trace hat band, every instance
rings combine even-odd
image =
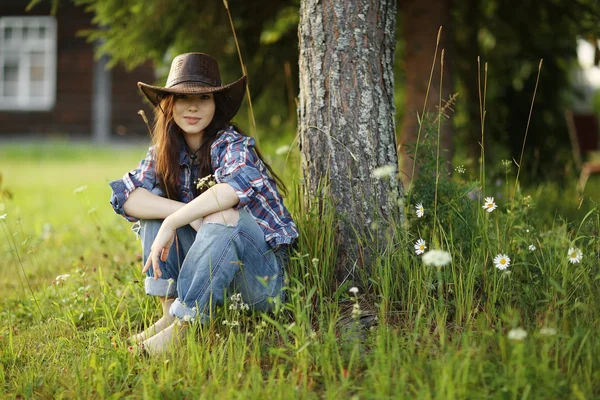
[[[199,75],[189,75],[185,76],[180,76],[176,79],[171,80],[167,83],[166,88],[171,88],[178,84],[190,82],[191,83],[201,83],[206,85],[215,87],[217,86],[221,86],[221,81],[219,80],[212,79],[208,77]]]

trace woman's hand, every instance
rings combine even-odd
[[[160,279],[162,273],[159,264],[159,257],[162,262],[167,260],[169,252],[175,239],[176,230],[171,217],[167,217],[163,222],[157,234],[151,247],[150,253],[142,271],[145,274],[150,268],[152,265],[154,280]]]

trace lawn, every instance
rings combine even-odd
[[[147,360],[129,354],[127,336],[151,323],[158,314],[157,301],[143,295],[140,248],[128,222],[114,214],[108,202],[110,191],[107,183],[134,167],[145,152],[144,146],[101,147],[63,143],[25,145],[11,144],[0,147],[1,187],[12,192],[12,199],[1,199],[0,268],[0,316],[5,322],[0,328],[0,398],[238,398],[243,399],[332,398],[380,399],[389,398],[473,399],[486,398],[597,398],[600,394],[600,327],[599,212],[594,201],[600,199],[597,180],[592,178],[582,201],[571,186],[548,183],[514,192],[514,167],[501,186],[488,185],[481,197],[468,171],[440,184],[434,193],[435,181],[425,179],[402,201],[407,219],[397,222],[386,249],[373,264],[369,281],[354,294],[351,283],[333,284],[334,245],[332,209],[326,205],[321,215],[300,205],[296,154],[288,161],[269,147],[265,151],[277,171],[282,171],[294,194],[288,201],[302,234],[289,269],[289,302],[274,314],[245,314],[219,307],[212,324],[191,330],[183,348],[168,356]],[[426,240],[427,250],[438,249],[448,252],[452,260],[438,267],[426,265],[414,249],[417,239]],[[511,259],[507,269],[494,266],[494,257],[505,254]],[[486,212],[482,196],[494,196],[498,209]],[[582,250],[580,263],[570,258],[570,248]],[[422,219],[415,215],[415,204],[422,201],[425,211]]]

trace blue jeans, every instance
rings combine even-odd
[[[177,229],[177,238],[165,262],[159,261],[162,277],[154,281],[152,268],[148,269],[145,287],[147,295],[177,298],[170,308],[170,314],[182,320],[194,320],[199,318],[202,323],[207,323],[217,304],[222,304],[228,293],[240,293],[243,301],[256,311],[273,311],[276,297],[284,301],[284,271],[287,254],[287,246],[282,246],[276,252],[265,242],[263,232],[252,215],[243,209],[238,212],[240,217],[236,226],[205,222],[197,232],[189,225]],[[145,263],[149,255],[150,248],[163,220],[140,220],[140,231]]]

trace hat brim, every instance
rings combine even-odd
[[[137,83],[138,87],[150,102],[156,107],[164,96],[170,94],[184,94],[197,95],[201,94],[222,92],[226,103],[226,110],[222,110],[227,120],[231,120],[239,110],[245,94],[247,77],[245,75],[236,81],[227,85],[217,86],[206,86],[193,82],[184,82],[173,87],[167,88],[151,85],[141,82]]]

